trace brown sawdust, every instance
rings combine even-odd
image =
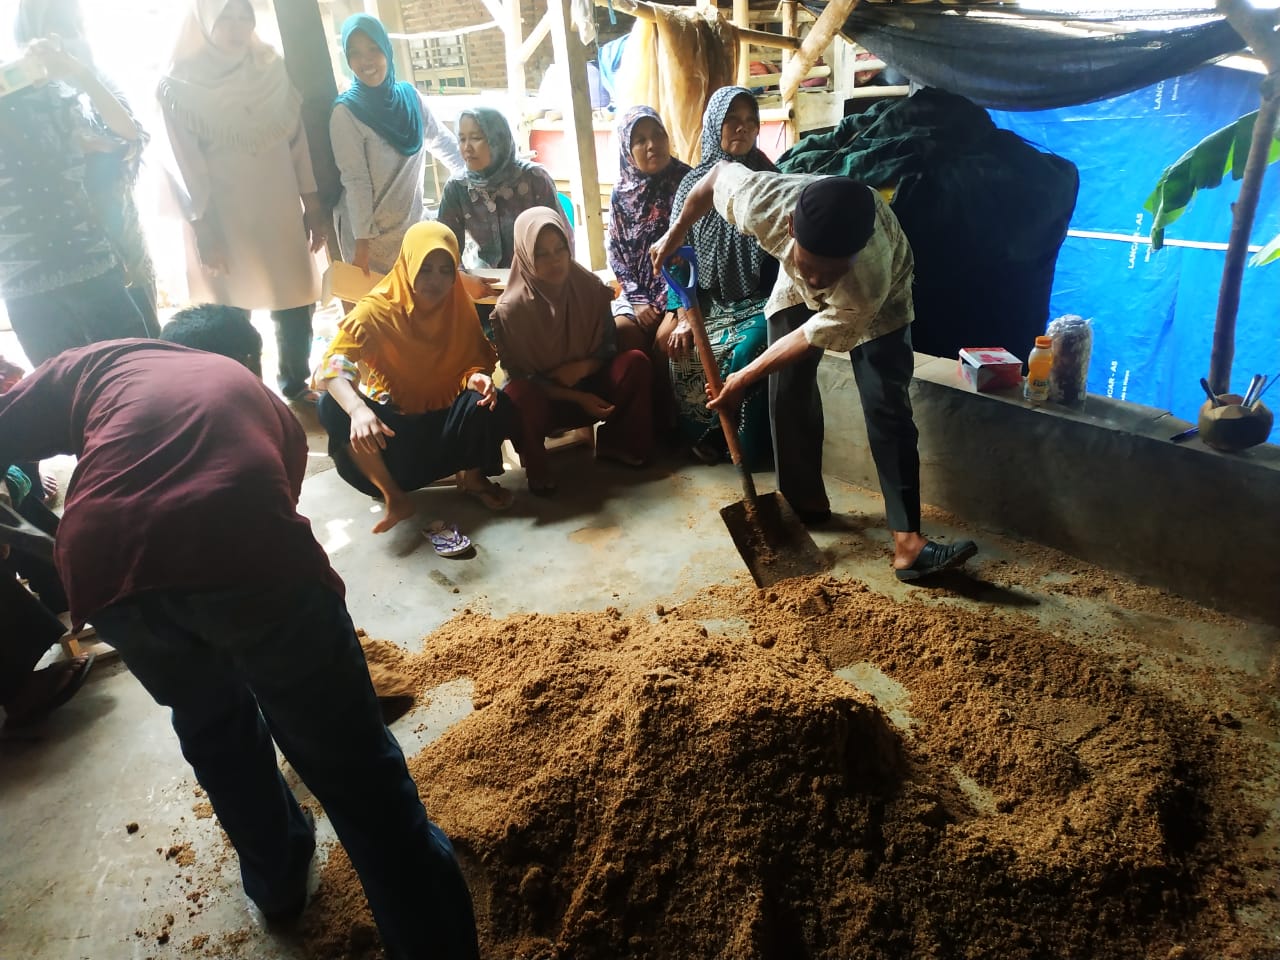
[[[769,591],[717,586],[675,609],[659,606],[657,619],[608,612],[492,618],[467,611],[427,638],[422,654],[375,653],[419,694],[462,675],[473,679],[475,712],[409,761],[428,811],[453,839],[476,900],[483,955],[494,958],[839,958],[845,960],[900,958],[1275,958],[1275,944],[1236,918],[1246,907],[1275,920],[1275,850],[1252,842],[1267,828],[1267,813],[1246,800],[1245,781],[1272,762],[1219,716],[1208,718],[1103,656],[1018,618],[883,597],[855,581],[787,581]],[[309,955],[324,958],[375,958],[377,937],[349,860],[333,849],[305,930]],[[893,728],[872,698],[832,675],[832,667],[868,662],[909,690],[910,733]],[[995,811],[982,815],[960,789],[958,774],[989,792]],[[730,638],[706,630],[701,620],[745,620],[750,635]]]

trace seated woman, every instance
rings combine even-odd
[[[672,204],[680,183],[691,167],[671,155],[669,137],[656,111],[646,105],[628,108],[619,124],[620,174],[611,194],[608,255],[610,265],[626,299],[634,310],[634,317],[618,316],[619,349],[642,349],[648,351],[667,310],[667,286],[662,277],[654,275],[648,250],[669,228]]]
[[[482,332],[474,304],[457,280],[458,250],[453,233],[442,225],[426,221],[409,227],[393,269],[343,320],[320,369],[324,388],[318,415],[329,436],[329,451],[342,478],[355,488],[385,501],[385,516],[372,530],[381,534],[415,512],[407,493],[454,473],[460,488],[494,511],[510,507],[513,495],[485,477],[502,475],[501,441],[512,434],[512,405],[493,385],[494,350]],[[359,393],[361,362],[369,372]]]
[[[451,178],[444,187],[437,219],[452,230],[465,257],[464,268],[506,268],[512,266],[514,249],[513,228],[516,218],[525,210],[539,205],[559,210],[556,187],[549,173],[538,164],[518,159],[511,129],[504,115],[495,109],[481,107],[462,111],[459,116],[458,133],[462,157],[467,168],[464,174]],[[468,237],[475,243],[474,253],[465,244]]]
[[[641,350],[617,352],[615,327],[611,312],[612,291],[587,269],[573,261],[560,213],[545,207],[535,207],[520,214],[514,223],[515,251],[509,282],[493,311],[492,320],[501,363],[511,379],[504,388],[520,416],[514,443],[526,470],[530,491],[545,495],[555,490],[543,441],[550,432],[605,421],[598,431],[596,456],[635,466],[644,464],[652,452],[651,363]]]
[[[694,225],[687,236],[698,257],[699,298],[710,343],[722,378],[745,367],[767,347],[767,325],[764,308],[777,275],[777,261],[764,252],[755,240],[743,235],[712,209]],[[683,178],[672,206],[671,221],[676,221],[690,191],[713,166],[724,160],[742,163],[754,171],[777,169],[755,145],[759,129],[759,109],[751,93],[743,87],[724,87],[713,93],[704,112],[700,164]],[[712,463],[722,461],[727,451],[717,416],[706,409],[705,380],[686,320],[669,316],[658,330],[657,341],[671,357],[670,372],[677,406],[679,433],[701,460]],[[750,389],[739,411],[738,433],[745,460],[754,467],[769,463],[771,455],[767,384],[763,381]],[[667,306],[674,311],[679,304],[672,293]]]

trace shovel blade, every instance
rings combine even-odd
[[[758,496],[749,501],[739,501],[721,508],[720,513],[739,553],[746,564],[757,586],[766,587],[788,578],[811,576],[824,572],[829,567],[826,560],[799,519],[779,493]]]

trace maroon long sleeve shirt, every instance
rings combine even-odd
[[[146,592],[171,589],[212,590],[309,580],[323,581],[341,594],[345,588],[312,534],[309,521],[296,512],[308,455],[305,434],[288,408],[241,364],[220,356],[154,340],[119,340],[68,351],[45,363],[0,398],[0,464],[72,453],[79,458],[67,490],[54,556],[77,624],[115,602]]]

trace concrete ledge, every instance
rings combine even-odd
[[[1177,446],[1168,438],[1192,425],[1164,411],[1091,395],[1082,414],[1049,405],[1034,408],[1014,392],[975,394],[957,378],[955,360],[918,355],[911,395],[919,431],[923,499],[959,516],[1051,546],[1079,558],[1224,611],[1280,625],[1280,446],[1264,445],[1236,455],[1216,453],[1196,440]],[[844,480],[878,490],[859,399],[847,355],[827,353],[818,374],[826,419],[824,471]]]

